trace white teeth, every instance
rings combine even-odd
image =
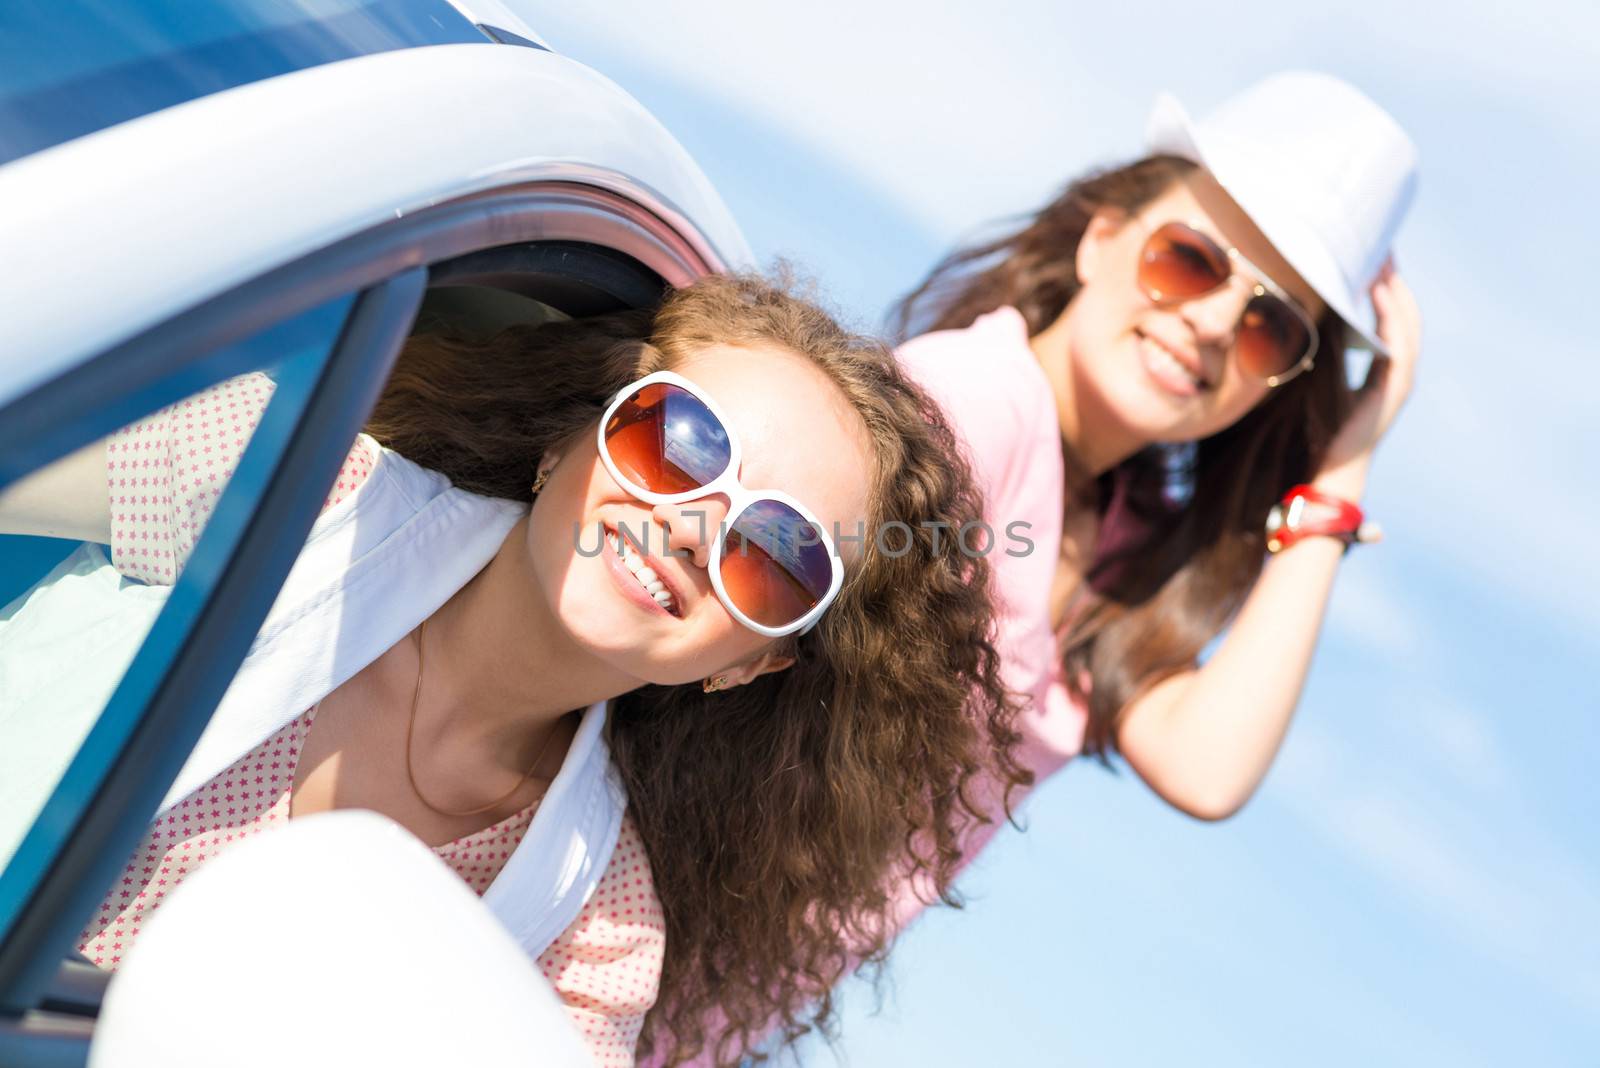
[[[1202,384],[1202,380],[1160,344],[1146,338],[1143,346],[1148,358],[1155,362],[1164,368],[1184,377],[1198,388]]]
[[[655,571],[644,563],[643,558],[637,553],[629,542],[620,533],[613,535],[613,545],[618,555],[628,569],[658,604],[669,611],[672,606],[672,596]]]

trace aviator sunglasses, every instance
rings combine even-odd
[[[751,491],[740,482],[741,444],[712,400],[688,380],[669,371],[654,372],[622,389],[607,407],[598,429],[599,456],[611,475],[628,493],[649,504],[676,504],[720,493],[729,498],[727,517],[710,546],[709,577],[717,598],[741,624],[770,638],[809,630],[840,591],[844,568],[822,523],[798,501],[776,490]]]
[[[1233,347],[1242,370],[1273,388],[1312,368],[1319,341],[1315,324],[1303,307],[1231,246],[1225,248],[1192,225],[1170,221],[1151,230],[1138,261],[1137,282],[1147,298],[1158,305],[1183,302],[1211,294],[1227,284],[1239,264],[1250,277],[1253,292],[1235,328]]]

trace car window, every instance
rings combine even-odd
[[[283,450],[284,438],[258,442],[259,426],[304,407],[345,323],[353,298],[342,297],[239,342],[214,365],[252,368],[192,391],[8,487],[0,500],[0,523],[8,529],[47,524],[52,506],[73,518],[84,541],[23,534],[0,538],[0,767],[0,922],[59,844],[63,822],[92,792],[97,765],[112,757],[132,724],[106,721],[142,650],[162,637],[163,624],[195,612],[194,598],[205,596],[205,581],[178,586],[191,561],[214,571],[219,563],[205,552],[206,534],[219,519],[232,525],[258,501],[274,468],[272,452]],[[96,400],[86,397],[85,422]],[[146,395],[162,396],[159,382]]]
[[[88,0],[8,0],[0,24],[0,164],[87,133],[201,96],[313,66],[362,55],[424,45],[493,42],[445,0],[212,0],[201,3],[162,0],[133,4]]]

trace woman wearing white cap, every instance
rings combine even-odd
[[[1374,451],[1410,391],[1421,336],[1417,304],[1393,268],[1390,243],[1415,189],[1416,149],[1392,117],[1351,86],[1327,75],[1286,72],[1260,81],[1194,124],[1167,95],[1156,102],[1142,160],[1080,177],[1017,232],[947,257],[900,306],[901,329],[927,329],[900,352],[965,433],[990,494],[990,522],[1032,521],[1040,559],[996,557],[1009,615],[1002,637],[1012,684],[1035,698],[1024,721],[1026,762],[1040,779],[1076,755],[1118,752],[1167,803],[1202,820],[1226,818],[1248,801],[1276,756],[1300,694],[1339,562],[1349,545],[1377,537],[1359,509]],[[1344,358],[1347,345],[1376,353],[1363,387],[1348,388]],[[1203,664],[1200,652],[1227,627],[1227,635]],[[1376,327],[1362,325],[1370,294]]]

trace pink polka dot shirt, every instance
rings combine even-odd
[[[115,433],[107,442],[113,563],[124,575],[152,584],[172,584],[216,504],[270,398],[274,384],[263,374],[233,378]],[[117,969],[146,923],[186,874],[232,844],[288,821],[297,756],[315,718],[313,707],[156,819],[79,940],[79,951],[101,968]],[[643,1018],[656,999],[664,954],[665,924],[640,836],[631,818],[625,814],[616,846],[596,889],[575,920],[536,960],[602,1067],[631,1065]],[[481,896],[523,839],[538,803],[503,821],[434,849],[437,855]],[[360,437],[349,454],[323,507],[330,508],[353,493],[370,472],[378,454],[372,440]]]

